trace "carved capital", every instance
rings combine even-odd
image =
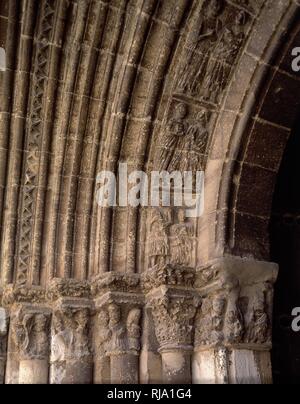
[[[29,288],[25,286],[21,287],[17,287],[11,284],[4,288],[3,293],[2,300],[3,306],[8,307],[17,304],[22,303],[37,304],[41,303],[42,305],[45,301],[45,291],[40,287],[33,287]]]
[[[91,283],[91,292],[93,297],[96,298],[108,292],[136,293],[140,293],[140,276],[137,274],[125,274],[113,272],[102,274],[95,277]]]
[[[154,321],[156,337],[160,345],[160,350],[177,349],[190,349],[192,346],[193,326],[193,322],[199,302],[198,296],[188,291],[171,289],[170,288],[162,287],[147,296],[147,305],[151,309]]]
[[[197,274],[196,286],[203,300],[200,308],[197,313],[195,324],[195,349],[206,349],[212,346],[226,346],[257,350],[269,350],[271,347],[273,287],[277,274],[277,265],[273,264],[236,258],[224,258],[213,263],[208,267],[200,269]]]
[[[111,356],[114,355],[121,355],[126,353],[130,353],[134,355],[138,355],[141,347],[140,339],[141,337],[141,321],[142,313],[141,302],[138,302],[138,299],[131,299],[131,296],[120,294],[111,294],[109,293],[102,299],[98,303],[99,310],[96,321],[96,327],[97,331],[96,340],[96,354]]]
[[[169,265],[165,265],[161,266],[156,266],[150,269],[144,273],[142,277],[143,289],[147,292],[152,290],[161,286],[177,286],[190,288],[193,287],[195,276],[195,271],[191,268]]]
[[[47,298],[50,302],[54,302],[62,298],[90,298],[90,284],[86,281],[80,281],[73,279],[65,279],[53,278],[47,290]]]
[[[50,316],[49,312],[43,311],[37,312],[20,307],[14,314],[12,318],[12,337],[19,354],[20,360],[26,360],[45,359],[49,356],[50,328]]]
[[[90,357],[91,353],[89,333],[90,329],[90,313],[87,307],[66,307],[56,310],[53,316],[52,326],[51,351],[51,362],[59,362],[67,360],[81,359]]]

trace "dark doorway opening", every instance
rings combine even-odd
[[[273,203],[273,210],[271,224],[271,260],[279,264],[279,277],[275,287],[273,325],[273,348],[272,355],[273,377],[275,384],[300,384],[300,332],[292,331],[292,309],[300,306],[300,119],[292,133],[284,155],[277,182]]]

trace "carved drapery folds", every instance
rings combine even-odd
[[[20,360],[40,360],[47,359],[49,354],[49,315],[42,313],[27,313],[20,309],[15,315],[12,330],[12,337],[19,353]]]
[[[204,346],[223,344],[231,346],[241,344],[257,344],[261,346],[265,345],[266,349],[271,345],[271,328],[273,297],[273,284],[276,280],[273,271],[265,279],[260,282],[256,279],[252,285],[253,275],[250,273],[245,285],[239,278],[238,274],[228,273],[226,269],[216,268],[214,265],[210,267],[202,269],[198,275],[197,280],[199,286],[206,279],[205,287],[200,287],[200,293],[204,292],[202,303],[197,315],[195,339],[195,346],[199,347]]]
[[[123,294],[119,292],[115,293],[108,292],[102,296],[96,301],[97,313],[95,321],[95,333],[94,342],[96,358],[94,368],[96,371],[94,383],[103,383],[108,382],[113,383],[136,384],[139,382],[139,357],[141,346],[141,322],[142,312],[141,303],[138,298],[131,299],[129,294]]]
[[[91,282],[85,282],[53,279],[46,293],[41,294],[39,289],[32,293],[10,288],[2,293],[11,317],[7,353],[6,380],[10,383],[92,383],[137,383],[141,380],[140,371],[141,354],[148,367],[144,371],[148,378],[171,383],[200,383],[209,381],[215,383],[230,383],[250,381],[261,382],[271,381],[266,377],[271,346],[273,286],[277,273],[277,265],[230,257],[219,260],[196,271],[191,267],[183,265],[186,261],[173,261],[172,249],[175,245],[169,242],[167,261],[154,261],[154,266],[142,274],[105,274],[98,276]],[[1,316],[1,364],[6,362],[7,317]],[[243,374],[250,365],[251,374]],[[35,299],[35,304],[28,303],[33,295]],[[190,226],[182,221],[179,226]]]
[[[183,102],[174,101],[170,110],[170,114],[165,126],[165,130],[163,130],[161,135],[162,139],[161,143],[162,145],[157,157],[159,166],[161,170],[165,170],[169,172],[178,171],[182,172],[187,171],[195,171],[204,169],[205,155],[209,137],[209,124],[211,113],[204,107],[199,109],[191,106]]]
[[[90,332],[90,315],[89,308],[85,307],[68,306],[62,307],[54,312],[52,324],[51,347],[51,365],[50,382],[53,384],[71,383],[86,384],[91,382],[92,364]]]
[[[254,383],[270,382],[270,374],[265,373],[260,369],[270,369],[270,358],[269,353],[271,349],[273,293],[273,286],[277,276],[277,266],[273,264],[262,263],[234,258],[225,258],[198,271],[195,285],[202,299],[202,303],[197,313],[195,323],[195,333],[194,382],[230,383],[235,383],[256,382]],[[216,371],[212,374],[203,375],[203,370],[209,366]],[[222,356],[222,367],[217,363]],[[247,374],[246,369],[251,369],[251,374]]]

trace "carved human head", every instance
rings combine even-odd
[[[184,223],[186,219],[186,216],[185,209],[182,208],[178,210],[178,219],[179,223]]]
[[[208,17],[213,18],[217,17],[220,13],[222,9],[223,5],[223,0],[210,0],[207,5],[206,8]]]
[[[175,107],[175,117],[178,119],[184,119],[186,116],[188,112],[187,104],[181,103]]]
[[[115,325],[119,323],[121,320],[121,311],[118,305],[112,303],[108,306],[109,320],[111,325]]]
[[[35,316],[35,331],[40,332],[41,332],[45,331],[47,327],[48,319],[46,315],[43,314],[39,314]]]
[[[59,333],[63,331],[64,330],[64,326],[62,318],[60,312],[56,312],[56,313],[53,317],[53,327],[56,333]]]
[[[240,10],[236,16],[235,21],[235,23],[236,25],[241,26],[245,25],[247,21],[247,16],[245,12],[246,11],[241,10],[241,12]]]
[[[197,113],[196,118],[196,120],[204,126],[207,124],[207,112],[205,110],[201,110],[201,111]]]
[[[141,309],[137,308],[135,308],[131,310],[128,315],[127,322],[128,325],[134,324],[138,325],[140,321],[141,317]]]
[[[265,314],[265,305],[263,300],[259,299],[255,302],[254,309],[254,313],[256,317],[259,317]]]
[[[79,310],[76,315],[77,323],[79,327],[84,328],[87,326],[89,319],[89,313],[88,309],[81,309],[83,310]]]
[[[222,315],[224,313],[226,302],[225,298],[221,296],[218,296],[213,299],[212,307],[213,305],[213,311],[217,314]]]
[[[109,321],[109,319],[107,311],[103,310],[101,310],[98,315],[98,321],[101,326],[107,326]]]

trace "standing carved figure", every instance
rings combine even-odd
[[[268,339],[269,325],[269,319],[265,309],[265,301],[261,298],[256,298],[253,305],[247,332],[246,335],[246,343],[262,344],[266,343]]]
[[[49,319],[46,315],[42,314],[36,314],[33,329],[33,338],[34,344],[32,350],[35,356],[39,358],[44,358],[48,357],[49,353]]]
[[[151,214],[148,246],[149,265],[151,269],[157,266],[162,267],[167,263],[167,258],[169,254],[169,243],[167,231],[168,231],[169,222],[166,221],[162,213],[158,210],[153,210]]]
[[[186,222],[185,209],[179,209],[178,214],[178,223],[171,226],[170,231],[172,239],[171,258],[171,264],[181,266],[191,266],[192,261],[193,245],[191,238],[193,235],[193,230],[190,224]]]
[[[185,93],[194,94],[199,82],[201,82],[205,73],[210,51],[218,39],[219,33],[222,28],[222,22],[220,17],[223,7],[223,0],[212,0],[203,6],[203,16],[196,32],[192,33],[187,43],[188,53],[183,71],[181,72],[178,84],[178,90]]]
[[[75,315],[75,323],[76,323],[74,335],[74,342],[73,351],[76,352],[75,356],[80,357],[89,356],[90,352],[89,339],[89,313],[88,309],[80,309]]]
[[[109,327],[109,318],[108,314],[106,310],[101,310],[98,315],[98,319],[97,324],[98,322],[97,344],[96,342],[97,351],[98,355],[103,357],[106,354],[108,346],[108,342],[110,341],[112,334],[112,333]]]
[[[129,350],[132,350],[138,352],[140,349],[140,345],[141,329],[140,325],[141,315],[141,311],[139,308],[135,308],[130,311],[127,318],[127,325],[126,323],[127,330],[128,346]]]
[[[218,98],[225,88],[228,82],[232,66],[238,54],[245,35],[243,26],[246,24],[246,14],[242,11],[237,14],[233,26],[224,28],[217,42],[216,42],[214,51],[211,56],[207,65],[206,73],[203,82],[203,90],[198,88],[197,92],[203,91],[203,95],[205,99],[211,102],[217,102]]]
[[[241,343],[243,338],[243,335],[244,331],[242,318],[241,313],[237,308],[236,310],[232,310],[227,314],[226,323],[226,336],[227,342],[232,343]]]
[[[111,304],[108,306],[109,320],[109,328],[111,332],[112,338],[111,337],[110,353],[121,353],[126,352],[126,330],[122,322],[121,310],[119,306],[115,304]]]
[[[72,328],[66,324],[65,325],[67,316],[66,314],[60,312],[56,312],[53,318],[53,331],[51,349],[51,362],[58,362],[66,360],[67,357],[72,355],[71,348],[73,341],[73,335]]]
[[[172,164],[172,161],[174,158],[174,153],[176,153],[176,150],[182,150],[184,146],[184,139],[186,135],[187,125],[185,119],[188,113],[188,109],[186,105],[181,103],[175,107],[174,116],[169,122],[167,126],[167,131],[165,139],[162,145],[162,149],[160,157],[160,170],[172,171],[177,168],[174,165],[174,160]]]
[[[192,171],[194,172],[202,168],[202,164],[206,150],[209,137],[209,133],[207,127],[208,119],[206,110],[202,110],[196,114],[196,119],[188,126],[186,140],[184,150],[181,157],[178,162],[178,167],[181,172],[188,171]]]

